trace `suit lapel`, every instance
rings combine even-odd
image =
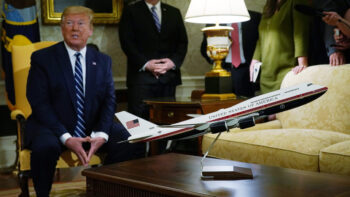
[[[70,60],[66,49],[63,42],[62,41],[57,52],[57,61],[58,61],[64,76],[65,82],[68,89],[69,94],[71,98],[72,103],[74,107],[75,112],[76,110],[76,99],[75,87],[75,83],[73,75],[73,72]]]
[[[168,14],[167,10],[161,2],[161,13],[162,17],[161,24],[161,33],[163,33],[166,28],[166,26],[167,22],[166,22],[168,18]]]
[[[95,55],[91,49],[87,48],[86,57],[86,75],[85,94],[85,113],[86,117],[90,117],[87,115],[91,108],[91,100],[92,102],[94,95],[95,90],[96,92],[96,81],[97,65],[98,67],[96,60]]]

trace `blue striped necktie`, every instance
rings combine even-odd
[[[161,26],[158,15],[157,15],[156,11],[156,7],[154,5],[151,9],[152,11],[152,15],[154,19],[156,27],[157,27],[158,32],[162,31],[161,30]]]
[[[84,94],[83,81],[82,66],[80,60],[81,53],[78,52],[74,55],[76,56],[75,69],[74,80],[75,78],[75,86],[77,101],[76,100],[77,112],[77,123],[74,132],[74,136],[77,137],[86,137],[85,130],[84,110]]]

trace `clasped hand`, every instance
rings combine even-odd
[[[338,13],[334,12],[323,12],[324,16],[322,18],[323,21],[329,25],[334,26],[336,26],[339,21],[340,19],[341,21],[341,17]]]
[[[159,78],[159,76],[165,74],[168,70],[172,69],[175,65],[172,60],[171,60],[168,58],[165,58],[161,59],[154,59],[149,61],[146,67],[146,70],[150,71],[156,78]]]
[[[337,34],[336,31],[339,31],[339,29],[334,29],[334,39],[336,42],[336,46],[334,48],[340,51],[342,51],[346,50],[350,48],[350,38],[349,38],[342,33]]]
[[[100,147],[105,143],[105,139],[100,137],[92,138],[88,136],[84,138],[76,137],[71,137],[66,140],[65,145],[76,154],[84,166],[88,166],[89,162],[90,162],[91,158]],[[83,145],[84,142],[90,143],[90,149],[88,150],[84,150]]]

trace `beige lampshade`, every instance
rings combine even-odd
[[[190,4],[185,17],[185,22],[196,23],[214,24],[219,23],[233,23],[246,21],[250,20],[250,16],[246,7],[244,0],[191,0]]]

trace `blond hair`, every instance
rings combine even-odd
[[[64,20],[65,16],[69,15],[70,14],[85,14],[89,17],[90,23],[91,24],[92,24],[93,18],[94,13],[92,9],[82,6],[68,6],[70,7],[66,7],[63,12],[61,18],[61,24]]]

